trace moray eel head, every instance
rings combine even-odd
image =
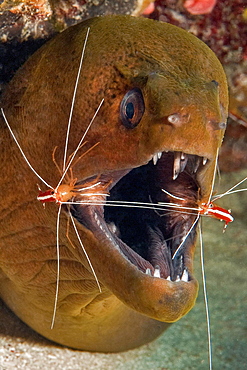
[[[94,203],[87,205],[80,203],[80,195],[74,197],[75,204],[69,207],[75,220],[82,240],[104,292],[99,295],[95,282],[92,290],[98,302],[104,301],[104,294],[113,295],[119,303],[135,315],[136,322],[144,317],[168,323],[178,320],[192,308],[197,296],[198,284],[193,275],[193,259],[196,235],[196,211],[181,212],[181,207],[196,208],[200,202],[207,201],[210,196],[217,154],[222,141],[226,123],[228,99],[226,79],[221,65],[210,49],[197,38],[183,30],[171,25],[146,19],[139,19],[126,16],[109,16],[90,20],[70,28],[50,41],[30,59],[19,74],[25,76],[17,82],[12,81],[11,94],[7,91],[3,100],[9,119],[14,123],[13,105],[22,107],[25,117],[18,129],[16,122],[14,128],[19,131],[19,140],[25,139],[24,151],[34,158],[35,165],[49,183],[56,183],[59,179],[51,159],[48,166],[44,158],[44,147],[48,160],[57,144],[56,159],[59,164],[62,160],[63,150],[61,143],[66,133],[68,112],[79,60],[87,29],[90,28],[73,114],[69,145],[69,154],[73,152],[101,100],[105,99],[87,134],[85,148],[92,149],[73,166],[73,175],[81,185],[97,181],[104,185],[107,195],[99,197],[101,204]],[[64,306],[59,300],[54,331],[47,332],[32,321],[31,325],[43,334],[61,343],[79,348],[92,348],[98,350],[116,350],[134,347],[157,336],[163,329],[157,329],[156,334],[145,334],[147,339],[127,340],[122,339],[122,344],[105,346],[79,344],[71,339],[64,339],[59,328],[60,313]],[[40,145],[27,137],[31,124],[33,134],[42,138]],[[77,259],[90,270],[82,254],[78,252]],[[34,176],[28,188],[34,188],[37,181]],[[49,217],[56,216],[54,203],[54,212],[49,208]],[[110,311],[112,317],[118,313],[116,308],[114,312]],[[121,329],[120,340],[126,336]],[[75,252],[67,240],[68,249]],[[132,332],[131,337],[140,335]]]
[[[180,213],[178,209],[157,210],[153,208],[138,207],[138,202],[158,204],[168,202],[188,207],[196,207],[197,203],[209,197],[217,153],[222,140],[226,120],[227,104],[227,87],[223,71],[217,59],[207,47],[194,37],[183,31],[169,25],[142,19],[138,20],[119,17],[115,26],[110,17],[104,21],[104,31],[102,20],[96,21],[97,31],[92,27],[92,35],[97,39],[103,33],[100,50],[95,46],[95,53],[92,58],[94,66],[88,67],[94,96],[105,98],[104,105],[91,132],[95,134],[100,144],[92,154],[97,160],[97,174],[102,182],[110,181],[105,206],[73,206],[73,214],[77,220],[93,233],[95,242],[91,256],[92,260],[98,260],[95,265],[101,281],[123,302],[135,310],[150,317],[167,322],[176,321],[189,311],[194,304],[197,293],[197,284],[192,274],[192,263],[196,232],[193,228],[176,258],[171,259],[195,220],[195,214]],[[137,208],[107,206],[112,202],[132,202]],[[178,200],[164,193],[162,189],[182,199]],[[114,27],[122,29],[121,35],[117,36]]]

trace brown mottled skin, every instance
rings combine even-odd
[[[52,159],[52,151],[57,145],[56,160],[61,164],[70,105],[81,52],[88,26],[90,31],[74,109],[69,146],[69,153],[73,152],[102,98],[104,103],[86,137],[87,144],[82,148],[82,152],[99,142],[100,143],[73,167],[73,176],[79,180],[121,169],[128,169],[144,165],[159,151],[180,151],[209,158],[208,163],[199,174],[202,200],[208,198],[213,175],[216,151],[221,144],[224,132],[219,126],[219,122],[225,122],[228,102],[226,79],[220,63],[208,47],[195,37],[171,25],[155,21],[124,16],[110,16],[103,18],[96,18],[67,29],[39,50],[18,72],[5,92],[1,105],[26,155],[35,168],[48,183],[55,187],[60,177]],[[67,215],[62,211],[60,233],[60,260],[61,266],[58,305],[54,328],[50,330],[55,294],[57,261],[56,250],[56,222],[58,206],[54,203],[47,204],[45,210],[37,199],[37,182],[45,191],[44,187],[25,163],[3,120],[1,124],[1,169],[0,184],[1,188],[0,265],[0,293],[3,300],[20,318],[35,330],[51,340],[74,348],[96,351],[121,351],[139,346],[154,339],[167,328],[168,323],[178,320],[194,306],[199,283],[192,276],[194,244],[186,252],[186,263],[192,279],[188,282],[174,282],[146,275],[125,258],[100,229],[93,232],[77,222],[80,235],[102,287],[101,294],[71,226],[69,235],[76,248],[66,238]],[[141,88],[145,103],[145,112],[138,126],[131,130],[124,127],[119,117],[119,105],[125,93],[134,87]],[[179,112],[188,118],[180,125],[168,123],[167,116]],[[219,82],[218,88],[211,80]]]

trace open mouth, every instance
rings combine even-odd
[[[191,247],[194,245],[196,236],[196,224],[199,217],[197,210],[200,197],[200,186],[197,173],[207,164],[207,159],[194,155],[177,152],[164,152],[156,154],[147,164],[131,170],[111,172],[98,178],[101,184],[109,184],[106,190],[109,196],[91,197],[92,205],[84,204],[79,196],[74,199],[76,203],[71,206],[71,212],[78,221],[95,234],[97,231],[104,234],[115,249],[119,250],[126,259],[143,273],[151,276],[176,282],[181,281],[188,282],[191,278],[191,273],[188,267],[189,263]]]

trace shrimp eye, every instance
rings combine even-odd
[[[211,202],[208,206],[208,208],[213,208],[214,207],[212,203]]]
[[[139,123],[144,113],[145,109],[144,101],[142,93],[140,89],[138,88],[134,88],[126,93],[122,100],[121,104],[120,105],[120,118],[124,126],[131,129],[136,127]]]

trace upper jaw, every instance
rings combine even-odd
[[[172,175],[173,180],[177,180],[176,179],[181,172],[183,172],[188,162],[189,158],[192,155],[179,151],[177,151],[173,153],[175,154],[174,155],[173,174]],[[201,165],[205,166],[208,162],[208,158],[206,157],[202,157],[198,156],[195,159],[191,164],[191,172],[196,173]],[[154,154],[152,158],[154,165],[156,165],[158,161],[162,156],[163,152],[158,152]]]

